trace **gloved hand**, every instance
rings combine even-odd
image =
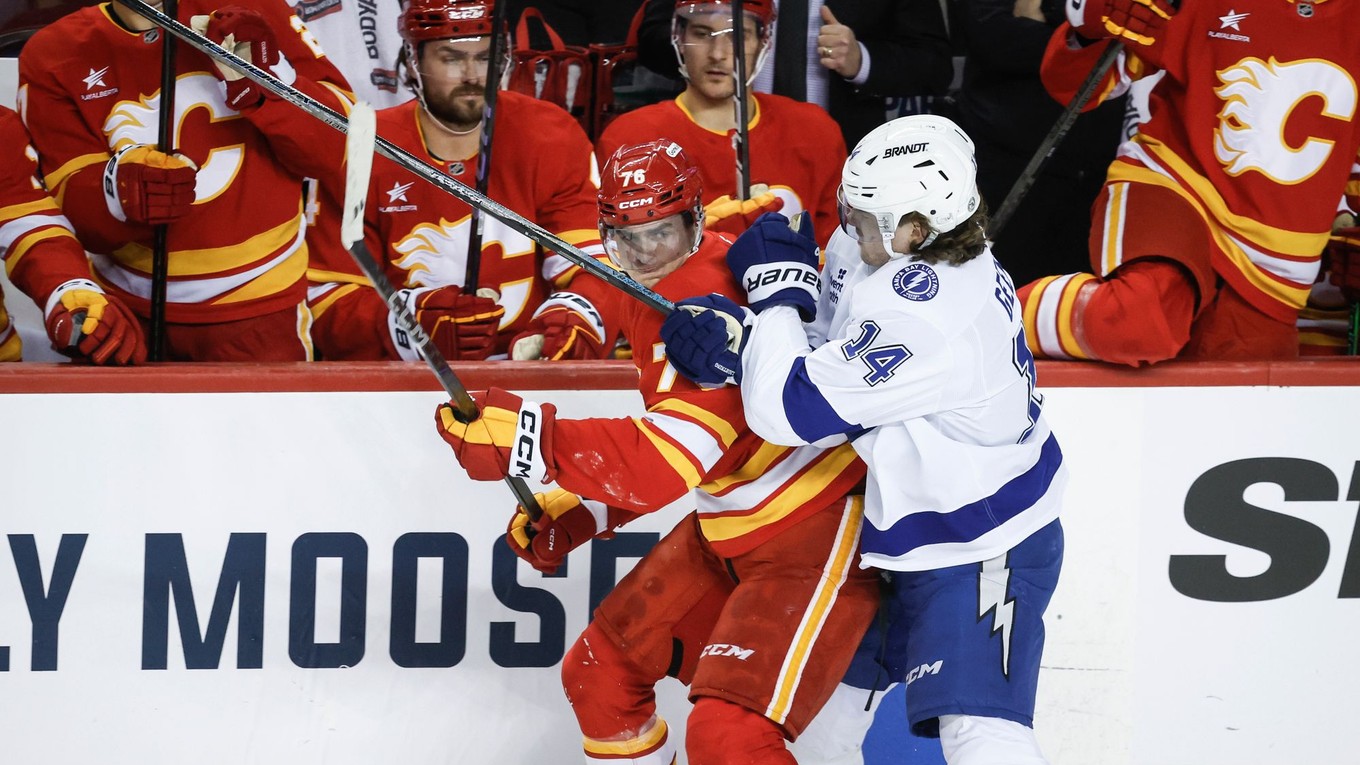
[[[1325,253],[1325,268],[1331,273],[1331,282],[1340,289],[1348,302],[1360,302],[1360,227],[1343,227],[1334,231],[1329,240]]]
[[[440,435],[453,449],[458,460],[472,479],[485,481],[498,480],[508,476],[547,483],[555,478],[557,470],[552,451],[556,407],[549,403],[540,405],[498,388],[471,394],[480,411],[476,419],[463,423],[454,405],[441,403],[436,412],[436,421]]]
[[[812,236],[810,216],[801,216],[798,230],[791,229],[789,220],[780,213],[769,213],[762,216],[734,242],[727,252],[727,262],[733,274],[746,290],[750,308],[757,313],[773,305],[791,305],[797,308],[804,322],[815,318],[820,286],[818,275],[819,249]]]
[[[276,36],[268,21],[257,11],[237,6],[227,6],[205,16],[196,16],[191,19],[191,26],[212,41],[243,60],[276,76],[274,68],[283,60]],[[259,104],[269,92],[235,70],[215,60],[219,76],[226,84],[226,99],[229,106],[239,111]]]
[[[103,187],[107,207],[111,215],[119,221],[153,225],[169,223],[185,215],[194,203],[197,166],[184,155],[160,153],[154,146],[132,144],[119,149],[104,166]]]
[[[494,352],[500,321],[504,314],[504,308],[494,302],[494,291],[484,288],[475,295],[463,293],[458,285],[434,288],[418,288],[398,291],[398,296],[405,300],[408,310],[425,331],[446,360],[484,360]],[[389,330],[394,349],[403,360],[422,360],[422,356],[394,315],[389,313]]]
[[[1065,4],[1068,21],[1079,36],[1091,41],[1107,38],[1122,39],[1141,46],[1152,46],[1161,34],[1167,22],[1176,11],[1176,7],[1164,0],[1072,0]]]
[[[88,357],[93,363],[122,365],[145,363],[147,356],[147,348],[140,323],[126,306],[116,298],[108,295],[96,284],[86,279],[75,279],[60,285],[49,298],[45,307],[46,329],[55,350],[71,357]]]
[[[559,488],[546,493],[536,493],[534,497],[544,514],[536,521],[532,521],[522,506],[517,507],[507,529],[506,540],[516,555],[544,574],[553,574],[570,551],[598,536],[606,538],[612,535],[611,531],[621,520],[610,521],[614,511],[603,503],[581,498],[575,494]]]
[[[741,354],[746,343],[747,331],[754,320],[754,314],[724,296],[716,294],[682,300],[664,321],[660,331],[670,363],[680,374],[699,385],[710,387],[739,383],[742,375]]]
[[[605,347],[605,330],[602,317],[587,298],[570,292],[555,292],[546,299],[535,312],[527,328],[513,338],[510,345],[510,359],[515,360],[572,360],[605,358],[610,349]]]
[[[723,195],[704,206],[705,214],[704,228],[711,231],[739,234],[749,228],[764,213],[781,211],[784,206],[784,200],[770,191],[766,184],[758,184],[751,187],[749,200],[737,200],[728,195]]]

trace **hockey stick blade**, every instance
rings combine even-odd
[[[400,327],[409,337],[441,384],[446,394],[457,406],[457,414],[463,422],[472,422],[479,414],[475,401],[419,323],[409,310],[363,242],[363,220],[376,139],[376,117],[372,107],[360,101],[351,108],[345,148],[345,193],[341,226],[341,240],[353,259],[381,296]],[[532,521],[541,517],[542,511],[526,483],[520,478],[506,476],[505,481]]]
[[[555,252],[584,270],[663,314],[674,312],[673,303],[634,280],[625,273],[605,264],[483,194],[453,178],[379,136],[374,144],[376,152],[469,205],[500,220],[509,228],[545,248]],[[307,95],[283,83],[272,75],[227,51],[183,24],[167,16],[141,0],[119,0],[123,5],[187,44],[240,73],[267,90],[343,134],[348,132],[348,122],[344,116]]]

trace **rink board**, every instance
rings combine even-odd
[[[509,765],[578,761],[579,737],[557,680],[557,663],[599,599],[681,511],[679,507],[632,524],[619,537],[575,551],[563,575],[548,579],[519,564],[500,541],[513,502],[503,484],[468,482],[433,429],[432,411],[441,397],[420,365],[190,366],[123,372],[10,364],[0,374],[0,415],[6,446],[0,465],[5,545],[0,547],[0,734],[7,762],[491,763]],[[1172,366],[1140,375],[1067,364],[1040,365],[1050,419],[1072,474],[1065,510],[1067,554],[1061,587],[1047,616],[1049,635],[1037,722],[1040,738],[1054,764],[1241,765],[1345,762],[1351,751],[1360,667],[1354,656],[1360,625],[1360,473],[1360,368],[1332,364]],[[462,367],[472,386],[495,384],[558,403],[563,416],[620,416],[641,410],[628,365],[482,365]],[[661,712],[678,724],[687,708],[682,687],[664,681]],[[880,712],[877,726],[902,727],[897,706]]]

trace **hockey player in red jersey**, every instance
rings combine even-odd
[[[823,246],[838,222],[835,193],[846,151],[840,128],[821,107],[776,95],[749,93],[748,122],[752,200],[734,202],[737,192],[732,136],[735,129],[731,0],[678,0],[672,24],[672,40],[687,86],[676,99],[635,109],[613,120],[597,141],[597,155],[607,157],[621,146],[668,136],[684,147],[698,165],[705,189],[704,203],[709,207],[709,229],[739,233],[764,212],[779,211],[791,218],[803,211],[809,212]],[[773,0],[749,0],[744,5],[747,78],[753,80],[769,50],[775,12]]]
[[[563,683],[584,736],[585,762],[670,765],[677,754],[665,721],[656,715],[653,685],[669,674],[688,684],[694,705],[686,728],[686,749],[691,765],[794,763],[784,740],[796,738],[835,688],[877,606],[877,582],[854,564],[863,497],[847,496],[865,473],[848,444],[830,449],[777,447],[754,436],[746,425],[737,388],[704,390],[676,374],[661,349],[661,314],[617,291],[601,310],[617,314],[632,345],[646,414],[636,418],[557,420],[553,404],[535,404],[498,388],[477,395],[481,417],[464,425],[447,405],[437,410],[438,429],[474,480],[497,480],[508,474],[510,445],[526,437],[533,446],[517,453],[533,462],[523,476],[554,481],[558,488],[538,497],[545,514],[534,522],[519,508],[506,536],[515,552],[542,572],[556,571],[569,551],[635,517],[692,494],[696,507],[611,592],[562,662]],[[601,226],[611,259],[632,276],[672,300],[715,291],[731,296],[744,294],[724,262],[730,241],[704,229],[698,173],[677,144],[660,140],[619,150],[604,166],[599,199]],[[540,426],[532,433],[515,425],[532,420]]]
[[[373,167],[366,213],[366,245],[447,359],[480,359],[510,351],[510,340],[529,328],[533,315],[553,289],[570,281],[579,268],[489,216],[484,219],[478,289],[464,289],[472,208],[381,156]],[[378,113],[378,134],[469,186],[475,186],[491,43],[492,0],[411,0],[399,18],[409,85],[418,98]],[[509,91],[497,95],[488,195],[591,255],[603,257],[595,226],[596,165],[588,137],[566,112],[551,104]],[[369,287],[335,237],[336,223],[322,221],[317,233],[329,243],[318,246],[311,268],[311,303],[317,316],[316,340],[323,359],[418,359],[418,354],[391,320],[382,298]],[[323,210],[339,210],[323,200]]]
[[[93,282],[85,253],[59,208],[38,179],[36,156],[18,114],[0,105],[0,203],[0,257],[12,282],[44,309],[45,326],[56,351],[100,364],[131,364],[145,361],[146,349],[141,328],[127,306]],[[20,361],[22,344],[6,312],[0,294],[0,361]]]
[[[37,147],[44,179],[91,256],[95,280],[146,321],[150,314],[153,226],[167,223],[168,263],[166,357],[171,360],[224,361],[290,361],[310,358],[309,315],[305,301],[306,248],[303,242],[301,178],[339,163],[341,142],[334,131],[186,44],[178,46],[173,154],[156,151],[161,72],[161,30],[117,2],[80,9],[34,35],[20,55],[20,112]],[[227,42],[235,53],[334,109],[345,110],[350,102],[342,76],[327,61],[283,0],[233,0],[230,8],[209,0],[182,0],[177,11],[217,42]]]
[[[1356,81],[1360,76],[1360,49],[1355,43],[1347,0],[1251,0],[1229,3],[1187,2],[1178,11],[1163,0],[1095,0],[1068,6],[1069,22],[1055,31],[1041,70],[1047,89],[1060,101],[1069,101],[1112,37],[1124,40],[1125,50],[1088,107],[1125,87],[1129,80],[1164,72],[1150,93],[1150,118],[1121,149],[1094,208],[1090,248],[1093,274],[1069,274],[1037,280],[1019,291],[1029,343],[1036,356],[1095,359],[1137,366],[1172,358],[1253,359],[1289,358],[1298,355],[1296,320],[1316,276],[1336,206],[1360,145]]]

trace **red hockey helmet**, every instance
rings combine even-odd
[[[443,39],[486,36],[492,33],[495,0],[410,0],[399,16],[399,31],[403,40],[410,44]]]
[[[607,252],[616,265],[645,282],[649,276],[658,279],[678,266],[678,261],[697,250],[702,237],[704,212],[701,200],[702,188],[698,170],[679,145],[667,139],[620,147],[606,162],[602,170],[598,196],[600,233]]]

